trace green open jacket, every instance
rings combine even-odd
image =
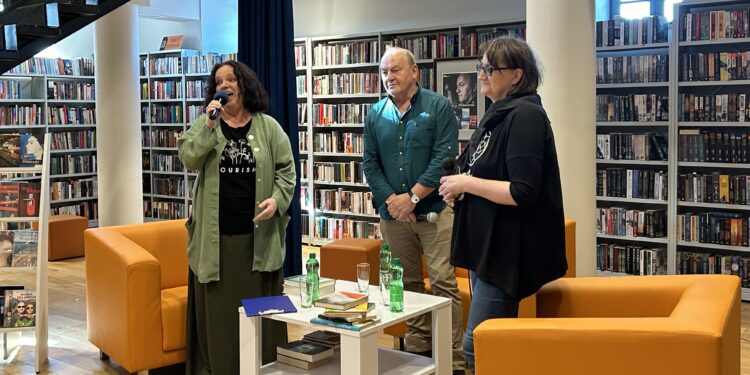
[[[253,115],[251,126],[247,135],[247,139],[252,148],[256,163],[256,216],[262,211],[257,204],[270,197],[275,198],[278,208],[276,213],[270,219],[257,222],[254,226],[254,250],[253,271],[273,271],[279,269],[283,264],[285,252],[285,233],[290,217],[285,213],[291,202],[296,181],[295,167],[291,147],[288,137],[276,120],[266,114],[258,113]],[[191,216],[186,225],[189,237],[187,249],[190,267],[201,283],[219,280],[219,180],[219,164],[220,156],[227,142],[218,125],[212,130],[207,127],[205,114],[197,119],[189,130],[178,138],[179,158],[188,170],[198,171],[199,175],[193,186],[193,207]]]

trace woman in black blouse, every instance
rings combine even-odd
[[[442,177],[439,192],[446,201],[454,203],[455,218],[453,228],[451,264],[470,269],[473,292],[468,324],[463,343],[468,367],[474,369],[473,329],[486,319],[517,317],[519,300],[535,293],[542,285],[564,275],[566,269],[563,204],[557,156],[550,122],[536,92],[542,78],[533,53],[525,41],[503,36],[487,43],[481,49],[482,61],[477,67],[481,92],[493,101],[470,141],[469,146],[458,158],[459,174]]]

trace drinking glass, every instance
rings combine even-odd
[[[308,283],[306,278],[302,278],[299,282],[300,297],[301,307],[306,308],[312,307],[312,294],[313,288],[312,283]]]
[[[370,263],[358,263],[357,266],[357,281],[358,291],[363,294],[368,295],[369,285]]]
[[[380,285],[379,287],[382,299],[383,305],[388,307],[390,303],[390,286],[391,276],[390,272],[384,272],[386,273],[381,273],[380,278]]]

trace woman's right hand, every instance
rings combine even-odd
[[[208,105],[206,108],[206,125],[210,128],[208,129],[213,129],[216,125],[221,114],[222,106],[222,104],[217,100],[212,100]],[[210,119],[208,115],[214,110],[220,111],[219,112],[219,116],[217,116],[215,120]]]

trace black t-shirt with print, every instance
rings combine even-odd
[[[244,234],[253,232],[253,219],[255,211],[255,170],[256,164],[251,146],[247,140],[247,135],[253,120],[239,128],[232,128],[222,120],[220,124],[223,135],[227,139],[227,143],[221,155],[220,162],[219,224],[221,234]]]

